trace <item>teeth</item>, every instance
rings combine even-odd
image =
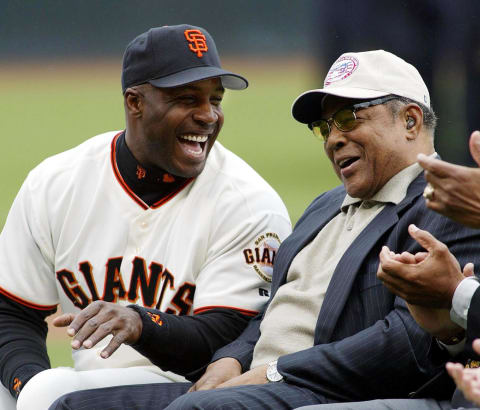
[[[198,142],[202,143],[207,141],[208,140],[208,136],[204,135],[183,135],[179,137],[181,138],[190,141]]]

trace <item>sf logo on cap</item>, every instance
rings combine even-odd
[[[189,49],[193,52],[197,54],[197,57],[201,58],[203,56],[202,52],[208,51],[205,35],[199,30],[185,30],[184,34],[186,38],[189,43]]]

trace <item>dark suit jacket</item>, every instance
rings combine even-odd
[[[408,251],[414,253],[423,249],[408,235],[407,226],[412,223],[430,232],[449,247],[462,266],[468,262],[480,263],[480,231],[466,228],[426,208],[422,195],[425,185],[424,176],[420,175],[410,184],[406,197],[399,205],[388,204],[363,231],[351,245],[338,263],[328,288],[316,325],[314,344],[312,348],[280,357],[278,363],[278,369],[288,383],[307,388],[334,401],[353,401],[383,398],[405,397],[438,373],[448,356],[443,356],[434,340],[418,326],[409,313],[404,301],[388,291],[377,278],[378,256],[382,246],[386,245],[395,252]],[[288,270],[293,259],[340,210],[340,206],[346,194],[344,188],[340,186],[319,196],[307,209],[297,224],[292,234],[282,243],[276,256],[273,278],[271,300],[280,286],[285,283]],[[241,363],[244,371],[249,369],[254,346],[260,335],[259,327],[263,314],[259,313],[237,340],[219,350],[214,356],[213,361],[223,357],[234,357]]]
[[[472,347],[472,343],[476,338],[480,338],[480,286],[475,292],[472,298],[468,314],[467,321],[466,340],[464,353],[460,358],[455,357],[455,361],[462,361],[464,362],[469,359],[473,360],[480,361],[480,355],[473,351]],[[476,405],[469,401],[463,396],[462,392],[457,389],[452,399],[452,408],[477,408]]]
[[[466,342],[465,349],[468,357],[475,360],[480,361],[480,355],[473,351],[472,344],[475,339],[480,338],[480,286],[475,292],[472,298],[470,306],[468,313],[467,321]]]

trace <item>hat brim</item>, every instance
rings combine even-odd
[[[224,88],[236,90],[242,90],[248,87],[248,81],[243,77],[237,74],[212,66],[203,66],[199,67],[195,67],[160,78],[147,81],[152,85],[159,88],[169,88],[181,86],[195,82],[212,78],[220,77]]]
[[[309,124],[316,120],[320,119],[322,108],[321,106],[323,98],[327,95],[331,95],[346,98],[356,98],[361,99],[376,98],[388,95],[385,91],[381,91],[355,88],[339,88],[321,89],[317,89],[306,91],[296,98],[292,106],[292,116],[298,121],[302,123]]]

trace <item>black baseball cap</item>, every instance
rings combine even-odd
[[[204,28],[188,25],[175,25],[152,28],[136,37],[126,48],[123,59],[122,78],[122,90],[123,94],[128,87],[145,83],[161,88],[171,88],[210,78],[220,77],[224,88],[239,90],[247,88],[248,82],[243,76],[222,69],[216,46],[213,39]]]

